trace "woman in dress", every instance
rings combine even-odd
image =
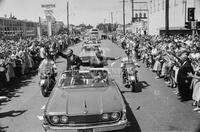
[[[197,66],[195,70],[195,74],[193,75],[192,73],[188,73],[188,76],[193,78],[191,85],[191,87],[193,90],[192,98],[194,102],[193,103],[194,107],[195,106],[197,107],[192,110],[197,111],[200,113],[200,66]]]

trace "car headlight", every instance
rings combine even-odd
[[[62,115],[60,119],[61,123],[67,123],[68,121],[68,117],[64,115],[63,116]]]
[[[119,119],[120,115],[118,112],[115,112],[111,114],[111,118],[114,120],[115,120]]]
[[[56,116],[52,116],[51,119],[54,124],[57,124],[59,121],[59,117],[55,115]]]
[[[109,114],[103,114],[102,117],[103,120],[108,120],[109,118]]]
[[[126,110],[123,110],[122,113],[122,120],[127,120],[126,115]]]

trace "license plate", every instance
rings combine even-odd
[[[93,129],[79,129],[78,132],[93,132]]]

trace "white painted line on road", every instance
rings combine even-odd
[[[45,105],[40,109],[43,110],[45,109]]]
[[[43,116],[37,116],[37,118],[41,121],[43,121],[44,117],[43,119]]]

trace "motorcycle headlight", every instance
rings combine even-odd
[[[47,75],[45,74],[41,74],[40,79],[46,79],[47,77]]]
[[[109,114],[103,114],[102,117],[103,120],[108,120],[109,118]]]
[[[68,117],[64,115],[63,116],[62,115],[60,119],[61,123],[67,123],[68,121]]]
[[[118,120],[120,116],[119,112],[115,112],[111,114],[111,118],[114,120]]]
[[[59,121],[59,117],[55,115],[56,116],[52,116],[51,119],[51,121],[55,124],[57,124]]]

